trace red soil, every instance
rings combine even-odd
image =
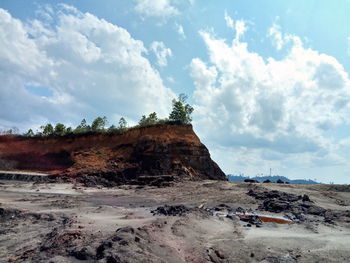
[[[16,161],[16,170],[37,171],[74,176],[82,174],[113,173],[123,177],[143,175],[177,174],[181,173],[196,177],[225,180],[225,176],[217,165],[211,160],[207,148],[202,144],[190,125],[163,125],[130,129],[122,134],[94,134],[74,136],[38,138],[40,137],[29,138],[18,136],[0,136],[0,159]]]

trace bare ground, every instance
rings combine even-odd
[[[0,181],[0,262],[194,262],[349,262],[350,254],[350,187],[334,185],[293,185],[236,183],[209,181],[177,183],[170,187],[161,188],[153,187],[124,186],[113,188],[86,187],[72,184],[19,182],[15,181]],[[294,224],[284,224],[257,222],[253,220],[241,221],[234,211],[255,212],[265,215],[288,217]],[[306,194],[310,201],[306,197],[300,198]]]

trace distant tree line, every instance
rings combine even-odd
[[[106,117],[98,117],[89,125],[85,119],[82,120],[78,126],[74,128],[70,127],[66,127],[64,124],[60,123],[53,125],[49,123],[45,125],[41,126],[39,130],[35,132],[30,128],[24,135],[29,137],[38,136],[46,137],[49,136],[63,136],[71,134],[100,133],[109,133],[113,134],[122,133],[128,129],[128,125],[126,120],[122,117],[120,118],[117,126],[113,125],[107,127],[108,122]],[[187,96],[183,94],[180,94],[177,99],[172,99],[172,110],[170,113],[168,118],[164,119],[159,119],[156,112],[151,113],[147,116],[143,115],[135,127],[142,127],[154,125],[162,125],[169,124],[173,125],[190,124],[192,120],[191,115],[193,112],[193,107],[186,102]],[[11,133],[6,134],[14,134],[11,129]]]

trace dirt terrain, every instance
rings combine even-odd
[[[44,172],[60,178],[73,178],[90,186],[98,184],[106,186],[113,186],[127,183],[156,185],[183,178],[190,178],[196,180],[205,179],[226,180],[226,176],[211,158],[208,150],[195,133],[191,125],[155,125],[151,126],[131,128],[120,134],[95,133],[81,134],[72,134],[64,136],[32,137],[6,135],[0,136],[0,170],[12,170],[21,171]]]
[[[0,186],[0,262],[193,262],[349,262],[350,254],[350,186],[332,185],[305,185],[233,183],[222,181],[187,181],[175,183],[168,187],[123,185],[111,188],[95,187],[86,188],[82,184],[62,183],[38,183],[2,180]]]

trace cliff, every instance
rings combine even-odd
[[[191,179],[205,179],[226,180],[225,175],[214,161],[210,157],[208,149],[202,144],[190,125],[158,125],[131,129],[122,134],[90,134],[74,136],[38,138],[40,137],[29,138],[18,136],[0,136],[0,159],[12,165],[13,169],[29,171],[46,172],[59,177],[63,176],[77,179],[89,184],[94,184],[100,182],[107,184],[132,183],[149,183],[158,180]]]

